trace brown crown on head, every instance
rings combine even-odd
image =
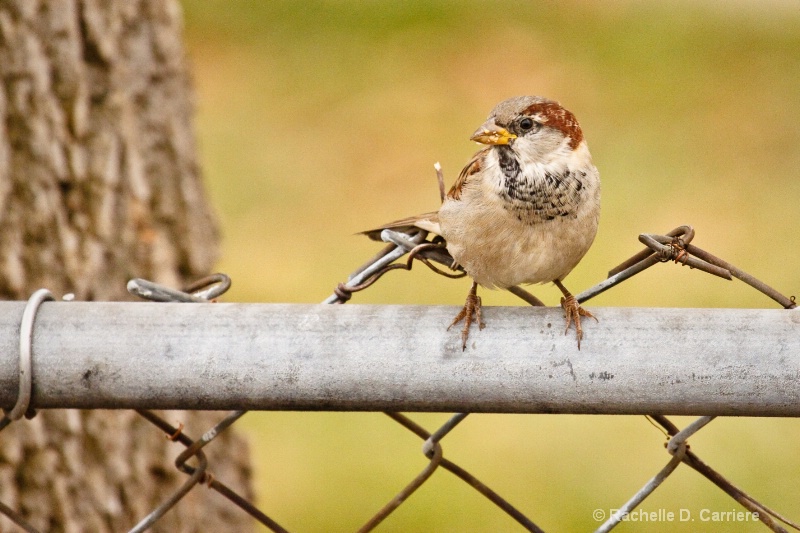
[[[536,102],[524,109],[524,114],[534,116],[538,116],[538,120],[543,124],[547,126],[561,131],[564,135],[570,139],[569,145],[573,150],[583,141],[583,134],[578,122],[573,113],[566,109],[556,102],[546,100],[544,101]]]

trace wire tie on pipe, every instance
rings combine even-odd
[[[24,309],[20,326],[19,363],[19,391],[15,406],[5,415],[11,422],[21,418],[28,412],[32,393],[32,347],[34,322],[38,309],[44,301],[51,301],[56,300],[48,289],[39,289],[30,296]]]

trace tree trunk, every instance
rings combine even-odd
[[[178,0],[0,0],[0,295],[7,299],[26,299],[37,287],[49,288],[57,297],[70,291],[79,299],[115,300],[128,298],[124,284],[132,277],[143,277],[176,287],[208,273],[216,257],[218,233],[201,185],[192,126],[191,90],[181,35],[181,12]],[[42,531],[123,531],[136,524],[186,479],[173,466],[174,457],[184,449],[131,411],[43,411],[31,420],[16,421],[0,434],[0,499]],[[199,486],[157,523],[155,531],[245,531],[253,529],[249,517],[215,492]],[[250,498],[247,452],[244,441],[229,430],[208,447],[209,471]],[[172,412],[166,420],[186,423],[185,433],[195,438],[223,417],[220,413]],[[3,517],[0,528],[12,531],[14,527]]]

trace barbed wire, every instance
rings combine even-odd
[[[582,303],[659,263],[671,262],[729,280],[736,278],[746,283],[787,309],[796,308],[795,298],[785,296],[762,281],[693,244],[695,233],[691,226],[680,226],[664,235],[642,234],[638,240],[647,247],[611,270],[607,279],[577,295],[576,299]],[[136,532],[146,531],[197,486],[206,486],[216,491],[273,532],[287,532],[285,528],[245,498],[213,476],[203,449],[247,413],[243,409],[231,412],[196,440],[189,437],[182,426],[175,427],[151,411],[136,411],[184,449],[175,460],[176,468],[188,476],[183,485],[164,497],[164,501],[129,531]],[[689,449],[688,438],[709,424],[715,417],[701,416],[681,430],[663,415],[649,415],[649,419],[661,426],[668,437],[665,447],[671,457],[666,465],[598,528],[599,532],[610,531],[649,496],[683,463],[700,473],[750,512],[774,532],[786,532],[784,525],[800,531],[800,525],[755,500],[720,474]],[[407,233],[384,229],[381,235],[387,246],[351,274],[346,282],[338,284],[324,303],[341,304],[350,300],[354,293],[367,289],[389,272],[397,270],[411,270],[414,262],[419,261],[438,274],[452,278],[467,275],[453,261],[441,239],[421,230]],[[464,468],[445,457],[442,442],[451,431],[468,417],[468,413],[455,413],[442,425],[431,433],[404,414],[386,411],[387,416],[423,440],[422,453],[429,460],[424,469],[368,520],[358,531],[365,532],[373,530],[399,507],[441,467],[450,472],[477,491],[528,531],[544,531],[526,515]],[[16,404],[0,421],[0,431],[16,420],[35,417],[35,411],[30,408],[32,379],[31,372],[31,340],[37,310],[42,303],[54,297],[43,289],[34,293],[25,308],[20,330],[20,368],[19,391]],[[183,290],[176,290],[142,279],[131,280],[127,285],[131,294],[151,301],[164,302],[208,303],[223,295],[231,285],[230,277],[223,274],[215,274],[197,281]],[[0,512],[28,533],[38,531],[22,515],[0,501]],[[531,305],[542,306],[542,301],[520,287],[511,287],[510,291]]]

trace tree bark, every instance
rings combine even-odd
[[[128,299],[125,284],[130,277],[143,277],[176,287],[210,272],[217,254],[218,231],[202,187],[193,132],[190,82],[181,36],[181,12],[178,0],[0,0],[0,291],[0,298],[25,299],[36,289],[44,286],[58,296],[71,291],[80,300]],[[135,525],[186,479],[171,463],[183,447],[166,440],[161,432],[131,411],[45,411],[28,421],[16,421],[0,434],[0,500],[19,512],[41,531],[123,531]],[[157,523],[154,531],[245,531],[253,528],[249,517],[215,492],[199,486]],[[247,450],[242,438],[228,431],[208,447],[209,471],[250,498]],[[223,417],[220,413],[172,412],[166,420],[186,423],[185,433],[195,438]],[[0,522],[2,530],[14,529],[5,517]]]

